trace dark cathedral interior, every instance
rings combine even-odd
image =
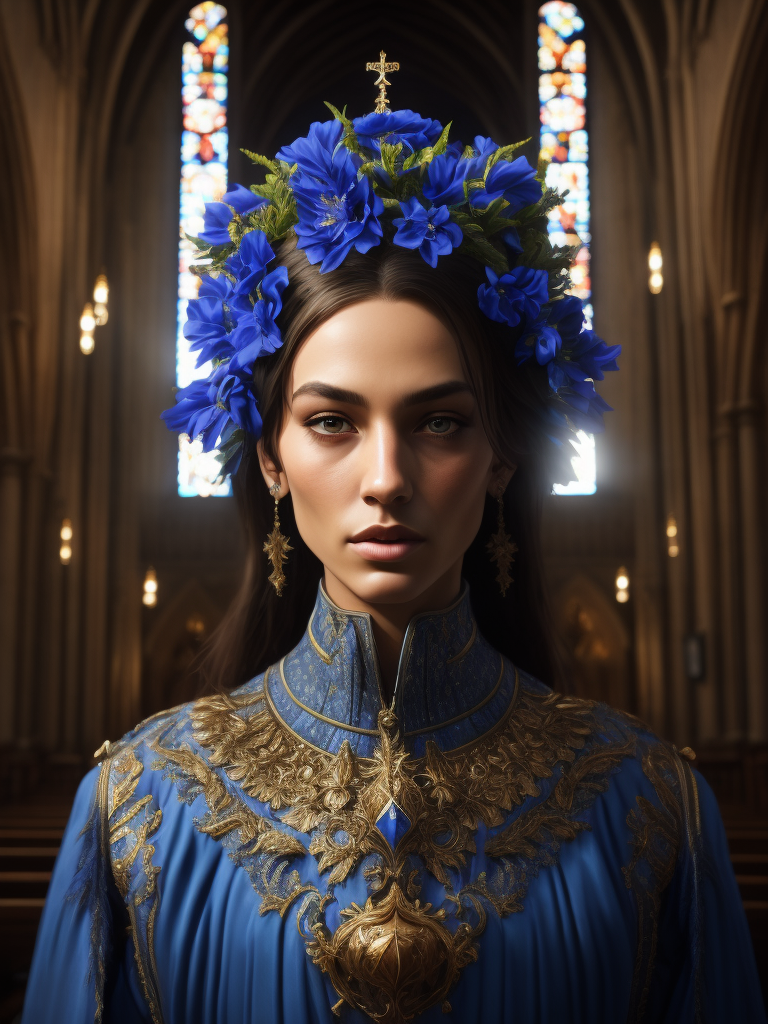
[[[586,176],[573,173],[574,196],[557,229],[589,234],[589,257],[579,280],[600,336],[621,347],[620,368],[599,386],[612,412],[604,433],[586,441],[582,487],[549,496],[544,508],[544,562],[567,689],[635,715],[680,749],[689,747],[718,800],[764,988],[768,992],[768,551],[763,533],[768,516],[768,389],[764,305],[768,275],[768,136],[762,127],[768,94],[762,63],[768,42],[768,6],[761,0],[589,0],[553,5],[578,22],[578,87],[557,85],[558,37],[531,0],[391,0],[387,4],[341,0],[227,0],[212,43],[203,8],[174,0],[0,0],[0,132],[2,269],[0,298],[0,1022],[20,1022],[26,980],[51,870],[77,785],[106,739],[115,740],[144,718],[199,696],[199,656],[241,583],[244,550],[234,498],[205,483],[206,469],[160,421],[177,379],[177,317],[182,298],[179,194],[195,201],[218,172],[224,183],[262,181],[242,149],[271,154],[327,115],[323,99],[357,114],[371,109],[375,77],[365,68],[383,50],[400,68],[390,75],[392,102],[452,124],[453,137],[530,140],[523,150],[534,164],[543,144],[561,161],[568,141]],[[214,82],[202,108],[181,63]]]

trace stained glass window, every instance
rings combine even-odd
[[[561,192],[569,193],[562,205],[550,213],[548,231],[554,245],[581,245],[572,270],[572,293],[583,299],[586,321],[591,326],[592,318],[590,263],[590,205],[588,151],[588,130],[586,110],[587,72],[583,19],[574,4],[552,0],[539,8],[538,51],[541,154],[550,161],[545,183]],[[595,443],[592,436],[580,431],[573,444],[576,451],[572,461],[578,480],[554,487],[557,494],[593,494],[596,489]]]
[[[228,74],[228,32],[226,7],[213,2],[204,2],[192,7],[185,25],[189,35],[182,48],[182,118],[180,204],[179,227],[176,383],[182,388],[195,379],[207,376],[211,369],[210,362],[196,369],[196,353],[191,353],[183,334],[188,300],[197,297],[199,279],[188,268],[196,247],[185,236],[198,237],[203,230],[204,204],[221,199],[227,188],[228,137],[227,128]],[[220,466],[212,453],[203,453],[201,443],[181,434],[179,441],[178,472],[178,493],[182,496],[230,495],[230,482],[217,482]]]

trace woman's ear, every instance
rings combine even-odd
[[[487,490],[491,496],[497,497],[503,494],[517,469],[516,465],[508,465],[501,463],[496,463],[492,468],[489,482]]]
[[[279,491],[276,497],[283,498],[290,492],[290,487],[285,472],[281,469],[276,464],[265,451],[263,443],[260,438],[257,443],[257,452],[261,471],[268,489],[272,488],[276,483],[279,487]]]

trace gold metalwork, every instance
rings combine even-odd
[[[195,738],[206,751],[205,757],[188,749],[158,749],[162,760],[157,763],[193,797],[202,791],[210,810],[196,827],[230,846],[230,855],[247,870],[262,899],[261,913],[276,910],[282,915],[297,900],[299,925],[312,908],[308,951],[332,981],[341,998],[336,1011],[346,1002],[380,1021],[401,1022],[445,999],[466,964],[477,956],[475,940],[485,926],[484,902],[503,914],[521,911],[531,871],[510,884],[508,899],[482,875],[454,894],[449,871],[461,871],[475,854],[478,824],[494,830],[506,823],[513,808],[540,793],[539,780],[550,778],[559,764],[562,773],[550,795],[486,842],[489,863],[554,864],[561,844],[570,841],[589,826],[579,817],[608,783],[609,776],[634,750],[634,736],[624,729],[621,740],[601,744],[577,756],[599,724],[592,703],[520,690],[514,714],[504,718],[501,727],[467,749],[444,753],[429,741],[424,758],[412,758],[403,746],[394,712],[389,707],[379,714],[380,743],[371,758],[356,757],[347,742],[333,755],[298,739],[275,715],[264,690],[238,695],[217,694],[197,701],[190,712]],[[373,892],[363,908],[354,905],[342,911],[343,923],[331,934],[325,922],[325,907],[334,900],[333,891],[365,858],[375,854],[366,874]],[[445,914],[419,902],[414,857],[446,888],[446,900],[474,913],[473,925],[462,919],[456,932],[445,925]],[[375,824],[394,800],[413,823],[393,850]],[[276,823],[253,812],[224,785],[216,769],[222,769],[248,795],[281,813]],[[286,865],[308,853],[315,856],[326,894]],[[256,854],[267,854],[274,869],[254,860]]]
[[[444,1012],[448,1012],[447,996],[465,966],[479,956],[473,940],[485,927],[485,912],[477,902],[479,922],[473,927],[463,922],[454,934],[443,924],[447,915],[444,909],[432,911],[431,904],[408,898],[396,881],[383,898],[370,897],[362,909],[356,903],[341,911],[343,922],[332,935],[323,926],[316,927],[314,940],[308,943],[308,952],[321,969],[327,973],[341,1000],[333,1009],[338,1014],[344,1002],[360,1009],[376,1021],[391,1024],[408,1021],[438,1002],[443,1003]]]
[[[375,106],[375,113],[389,113],[389,102],[386,91],[386,87],[392,84],[387,80],[386,74],[391,73],[400,69],[399,62],[386,62],[386,53],[382,50],[380,53],[380,59],[378,63],[370,62],[366,63],[366,71],[373,71],[377,72],[379,76],[374,84],[379,87],[379,91]]]
[[[93,754],[93,758],[98,760],[103,755],[109,757],[112,744],[107,738],[102,744]]]
[[[517,545],[511,541],[511,536],[505,532],[503,496],[500,492],[497,496],[498,505],[497,524],[497,532],[492,535],[486,547],[492,560],[498,566],[498,574],[496,579],[503,597],[513,581],[509,571],[514,559],[514,555],[518,550]]]
[[[162,1017],[154,949],[154,926],[157,909],[157,877],[161,868],[151,863],[156,848],[148,841],[157,831],[162,821],[162,810],[155,807],[152,796],[148,794],[134,801],[133,797],[145,766],[136,756],[134,750],[130,748],[117,759],[105,762],[108,767],[108,804],[107,808],[108,836],[112,873],[117,887],[127,907],[134,941],[134,951],[139,977],[153,1024],[162,1024]],[[148,900],[153,900],[148,913],[146,931],[146,952],[140,937],[136,909]],[[132,868],[140,857],[139,884],[132,888]],[[121,857],[113,848],[122,840],[126,840],[126,849]]]
[[[286,582],[286,578],[283,569],[283,565],[287,560],[287,553],[293,549],[288,540],[280,531],[279,508],[279,500],[277,496],[280,489],[279,484],[273,484],[269,490],[275,500],[273,529],[264,544],[263,549],[274,568],[268,579],[273,585],[278,596],[282,594]]]

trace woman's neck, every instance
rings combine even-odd
[[[327,595],[334,604],[347,611],[368,613],[371,617],[379,664],[384,699],[389,703],[393,698],[401,650],[407,626],[413,617],[424,612],[439,610],[450,605],[458,596],[461,585],[461,559],[451,569],[416,597],[403,601],[366,601],[356,594],[326,568],[324,579],[324,585]]]

